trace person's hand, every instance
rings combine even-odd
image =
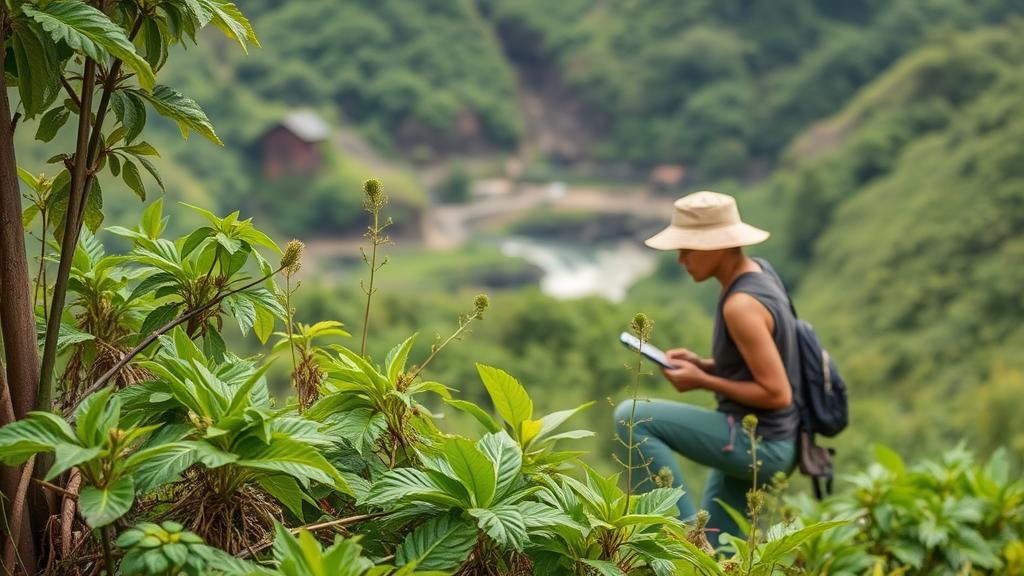
[[[675,369],[662,369],[663,374],[673,385],[678,391],[683,392],[697,389],[701,389],[708,376],[699,366],[689,361],[683,361]]]
[[[689,363],[694,365],[704,372],[709,372],[709,361],[702,358],[697,354],[688,349],[682,348],[677,348],[666,351],[666,356],[674,364],[678,365],[682,363]]]

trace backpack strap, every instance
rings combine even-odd
[[[785,295],[789,304],[790,309],[793,314],[794,318],[799,318],[798,314],[792,299],[785,285],[778,274],[768,261],[759,257],[751,257],[762,269],[766,273],[774,279]]]

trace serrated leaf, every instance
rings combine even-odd
[[[181,302],[172,302],[174,303],[165,304],[154,309],[149,313],[144,321],[140,330],[140,336],[143,338],[155,332],[162,327],[175,319],[178,315],[178,311],[181,306]]]
[[[477,541],[477,531],[476,527],[451,515],[445,515],[430,520],[409,534],[396,551],[395,563],[400,567],[415,561],[419,570],[453,570],[465,561]]]
[[[142,201],[146,201],[146,193],[145,188],[142,182],[140,174],[136,165],[131,160],[125,160],[122,169],[122,177],[124,181],[135,193]]]
[[[328,420],[331,426],[330,431],[338,437],[345,439],[361,456],[367,448],[372,449],[377,440],[387,428],[387,423],[383,413],[375,412],[368,408],[359,408],[337,414]]]
[[[196,0],[198,4],[204,8],[210,17],[210,21],[222,31],[227,37],[237,41],[245,52],[248,52],[247,43],[251,43],[257,47],[261,46],[249,21],[233,3],[222,0]]]
[[[197,443],[192,441],[182,441],[157,446],[134,453],[127,459],[126,464],[136,482],[136,489],[139,494],[144,494],[161,486],[180,480],[180,474],[198,461]]]
[[[131,92],[149,101],[158,113],[175,121],[178,125],[183,137],[187,138],[190,130],[194,130],[216,144],[223,145],[223,143],[215,133],[212,125],[204,112],[196,102],[173,89],[163,85],[157,85],[151,93],[139,92]]]
[[[494,540],[501,546],[521,551],[527,539],[525,523],[521,513],[515,506],[503,505],[491,509],[473,508],[466,512],[478,519],[478,527]]]
[[[143,101],[136,95],[130,92],[122,91],[115,91],[112,95],[111,104],[117,117],[125,131],[125,142],[130,144],[142,131],[146,123],[147,112]]]
[[[518,432],[522,421],[532,419],[533,406],[532,402],[525,390],[517,380],[502,370],[477,363],[478,373],[491,398],[494,405],[500,416]]]
[[[146,61],[137,54],[133,45],[122,28],[113,23],[104,13],[86,3],[72,0],[55,0],[44,5],[22,4],[22,12],[37,22],[57,42],[64,42],[73,49],[101,63],[108,63],[108,54],[122,61],[136,73],[140,85],[148,90],[153,88],[155,79],[152,69]]]

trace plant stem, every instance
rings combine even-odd
[[[105,567],[107,576],[113,576],[114,572],[113,568],[114,568],[110,544],[109,531],[109,527],[96,529],[96,536],[101,541],[103,552]]]
[[[424,370],[443,348],[447,346],[451,341],[455,339],[469,326],[470,322],[479,316],[475,313],[464,320],[466,321],[460,323],[459,328],[440,345],[434,349],[425,361],[412,372],[408,378],[408,382],[411,382]]]
[[[628,430],[627,453],[627,484],[625,508],[623,514],[628,513],[628,506],[629,498],[632,494],[633,467],[632,463],[634,448],[633,436],[635,424],[635,416],[637,400],[639,390],[640,374],[642,370],[643,355],[638,352],[637,368],[636,366],[634,388],[632,396],[632,402],[630,419],[627,425]],[[640,350],[643,345],[643,340],[641,340]]]
[[[61,315],[64,306],[74,252],[78,241],[78,214],[87,203],[86,196],[88,192],[85,181],[88,177],[88,154],[92,100],[96,78],[96,62],[87,57],[84,70],[78,131],[74,163],[71,167],[71,178],[68,205],[65,220],[57,275],[51,308],[54,312],[48,319],[37,393],[36,409],[50,411],[52,395],[51,383],[56,357]],[[102,126],[98,122],[94,131],[99,132]],[[98,114],[97,120],[101,120]]]
[[[291,289],[290,284],[291,274],[286,274],[285,308],[286,316],[286,328],[293,368],[292,373],[292,385],[298,394],[297,363],[295,349],[295,343],[293,339],[291,296]],[[299,394],[299,409],[301,413],[304,408],[301,394]]]
[[[369,265],[370,271],[369,285],[366,291],[367,299],[364,315],[360,355],[365,357],[365,351],[372,295],[374,291],[373,287],[376,268],[376,254],[379,237],[379,219],[378,210],[373,211],[373,224],[370,231],[372,248],[371,249],[371,257]]]

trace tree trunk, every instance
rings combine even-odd
[[[39,363],[31,288],[25,246],[25,234],[21,219],[21,198],[18,180],[10,110],[5,79],[0,74],[0,276],[3,280],[4,295],[0,301],[0,325],[2,329],[7,366],[7,378],[15,416],[20,418],[35,408],[39,375]],[[7,39],[0,36],[0,46]]]
[[[6,362],[6,378],[0,377],[0,426],[21,417],[34,408],[39,377],[39,361],[36,340],[36,332],[24,238],[24,228],[21,221],[21,199],[14,145],[12,121],[5,76],[0,73],[0,291],[0,325]],[[19,527],[10,526],[19,536],[17,549],[19,558],[27,574],[34,574],[36,570],[36,557],[29,515],[23,515]],[[10,515],[20,476],[20,469],[4,467],[0,471],[0,490],[4,498],[4,515]],[[0,46],[6,47],[6,12],[0,9]]]
[[[0,557],[0,570],[5,574],[17,574],[18,559],[26,574],[34,574],[36,570],[36,558],[29,515],[21,514],[17,532],[19,537],[17,544],[10,542],[9,535],[5,534],[0,540],[0,549],[3,553]],[[3,466],[0,469],[0,493],[3,497],[4,527],[14,526],[14,509],[13,505],[23,472],[23,467],[14,468]],[[10,400],[2,362],[0,362],[0,424],[5,424],[14,420],[14,415]],[[2,283],[0,283],[0,293],[2,293]]]

